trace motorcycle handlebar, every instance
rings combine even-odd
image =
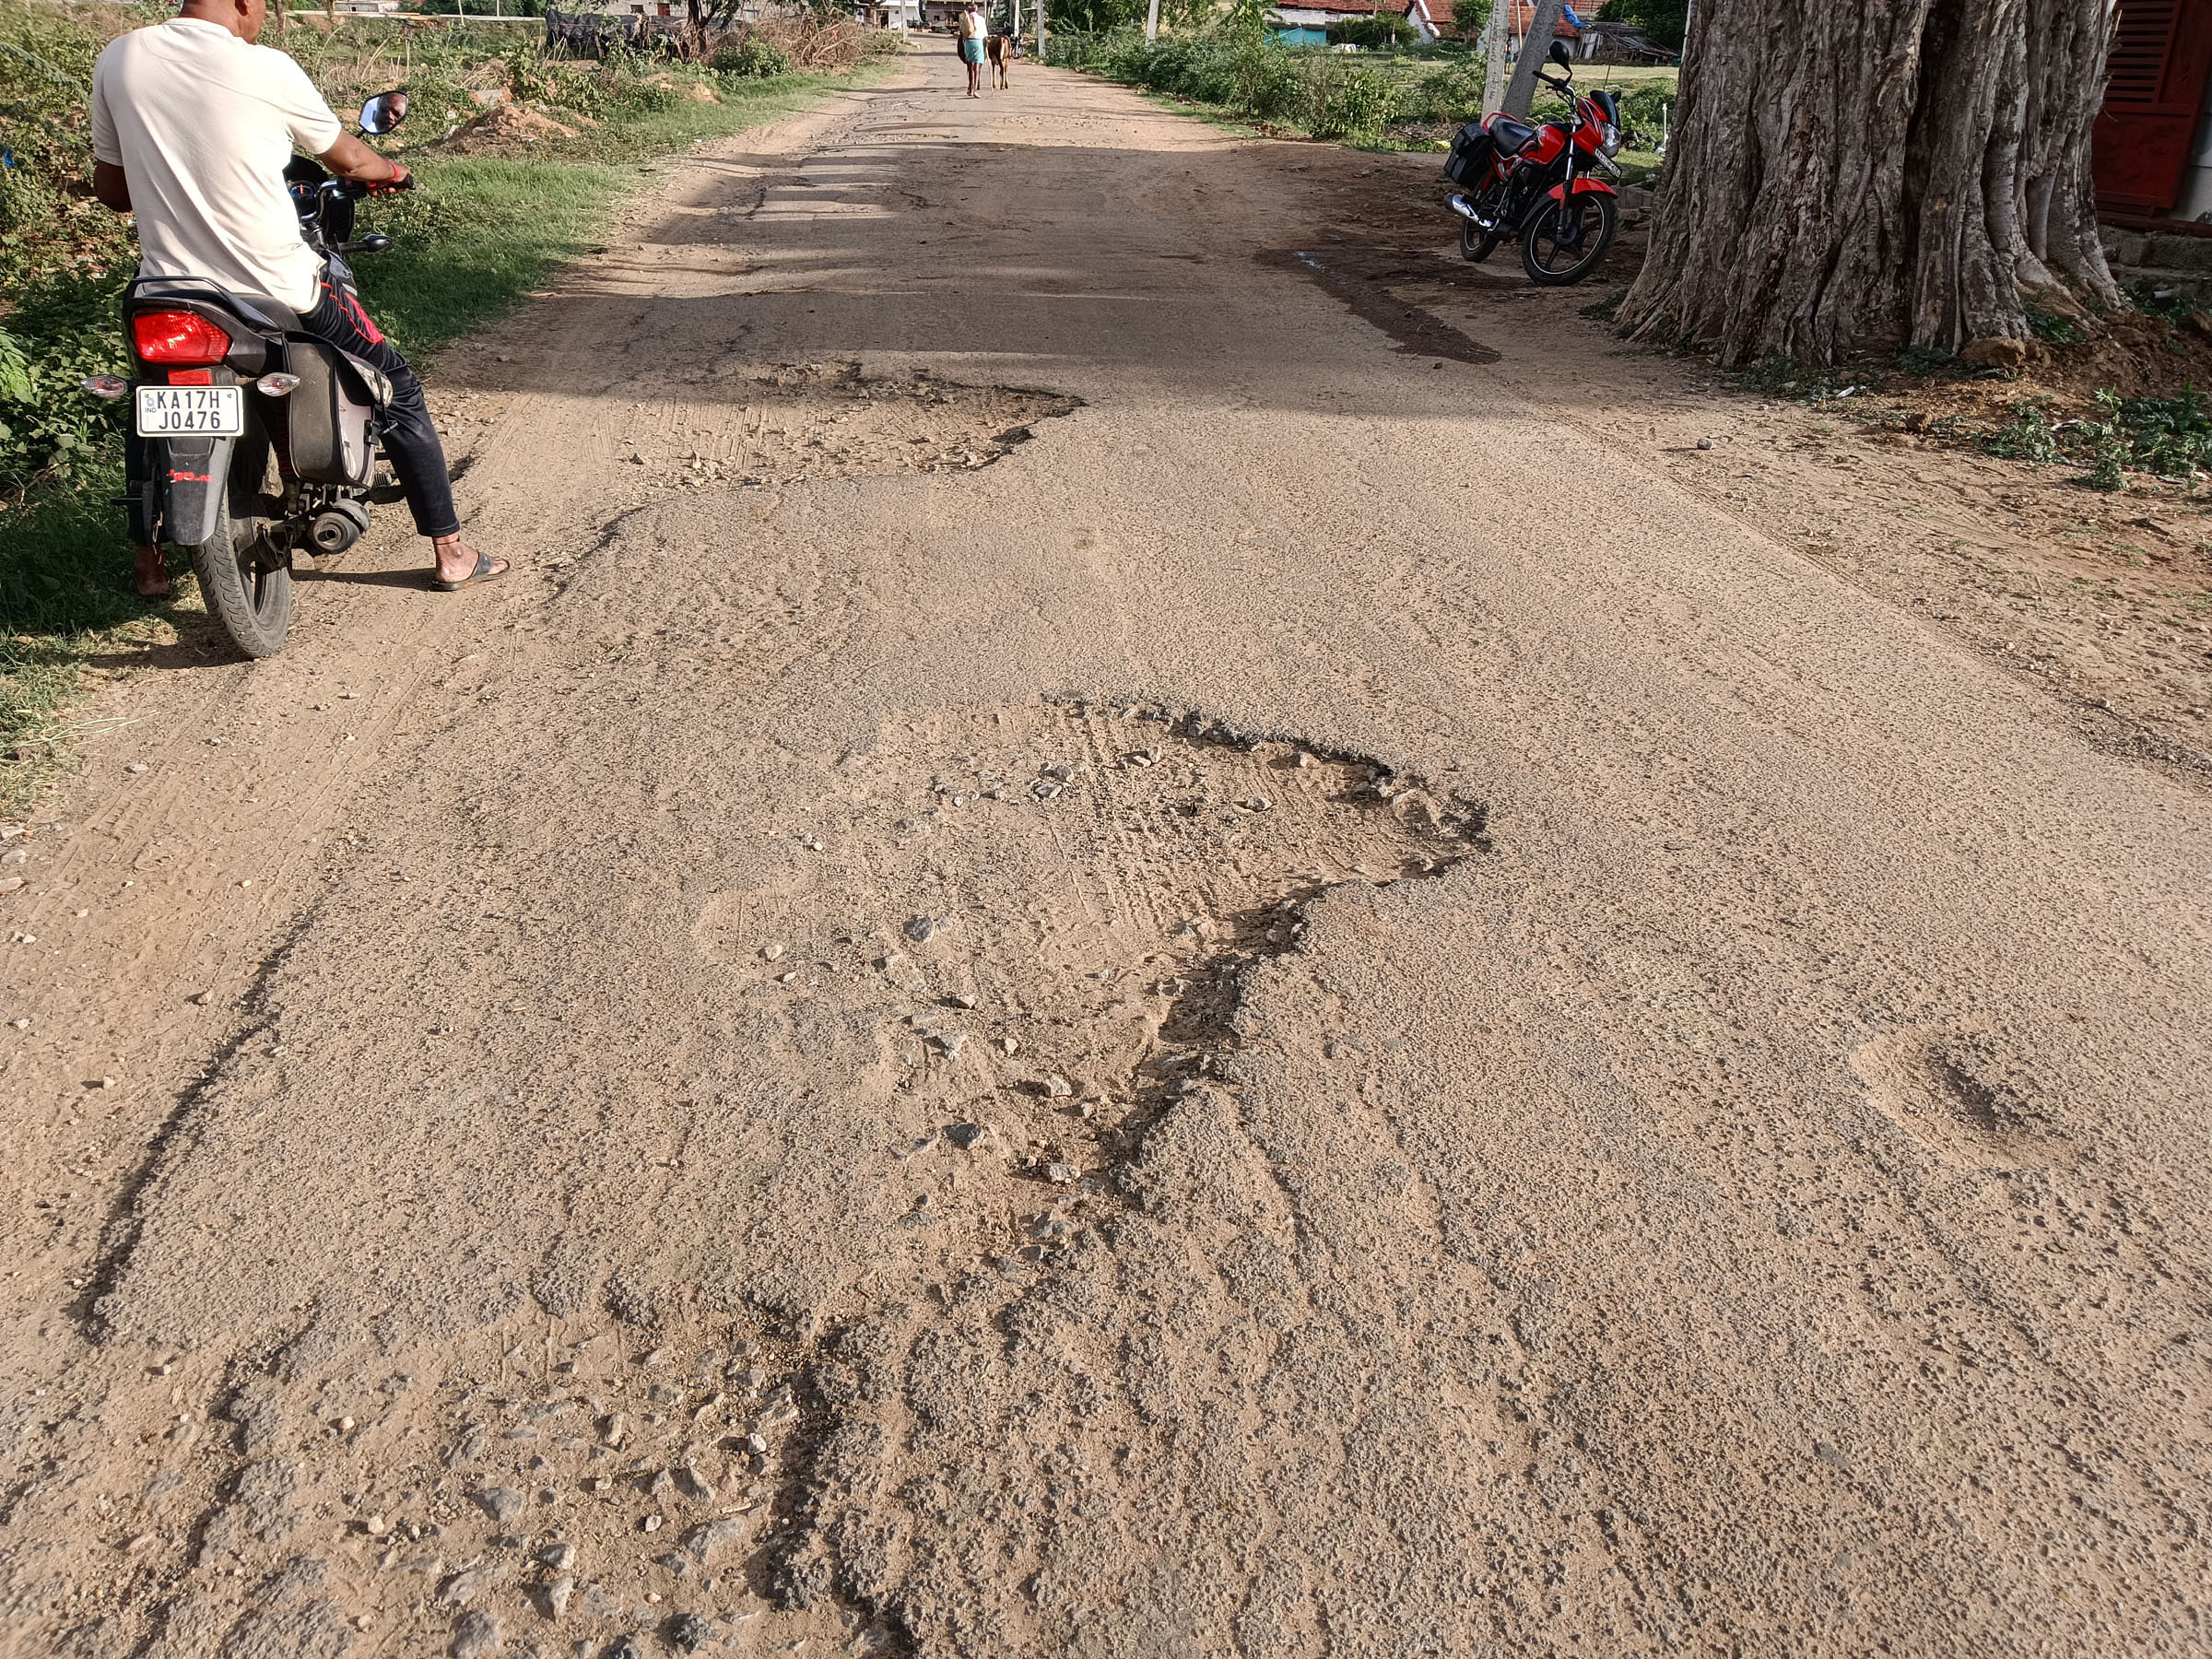
[[[413,174],[409,172],[404,179],[396,182],[366,182],[347,179],[328,181],[321,186],[322,190],[334,193],[356,200],[361,199],[378,192],[406,192],[415,189]]]

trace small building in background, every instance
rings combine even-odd
[[[1396,10],[1400,8],[1372,0],[1307,0],[1303,3],[1277,5],[1267,20],[1270,38],[1276,43],[1287,46],[1325,46],[1328,27],[1334,23],[1371,18],[1379,10]]]
[[[1450,0],[1385,0],[1386,9],[1401,12],[1413,27],[1417,39],[1424,42],[1459,39],[1459,32]]]
[[[853,14],[856,21],[865,28],[895,29],[902,32],[910,29],[922,27],[924,7],[921,0],[861,0],[855,5]]]

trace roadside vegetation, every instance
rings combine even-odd
[[[379,146],[406,159],[419,182],[414,194],[362,204],[360,226],[397,239],[390,253],[358,262],[363,291],[388,334],[417,359],[515,304],[557,265],[590,246],[610,206],[645,176],[642,164],[804,105],[833,78],[864,72],[883,37],[843,25],[781,24],[730,41],[706,64],[689,65],[615,48],[602,62],[547,56],[535,29],[348,18],[334,27],[293,18],[281,41],[344,116],[372,92],[401,85],[411,94],[408,124]],[[132,591],[122,512],[109,503],[120,488],[124,409],[80,394],[81,377],[124,367],[115,303],[136,266],[131,225],[90,198],[88,107],[93,59],[110,38],[171,14],[156,5],[72,6],[0,0],[0,124],[8,145],[0,173],[0,821],[19,817],[67,744],[65,709],[89,653],[168,637],[171,611],[194,605],[186,573],[173,601],[141,602]]]
[[[2060,467],[2077,484],[2093,490],[2201,498],[2207,512],[2212,504],[2212,402],[2200,388],[2212,384],[2212,312],[2098,306],[2091,297],[2086,323],[2063,314],[2030,312],[2035,343],[2017,368],[1994,365],[1922,347],[1858,355],[1841,364],[1818,365],[1778,355],[1732,373],[1743,392],[1815,406],[1874,430],[1899,433],[2036,467]],[[1583,314],[1611,324],[1626,288],[1584,310]],[[1710,357],[1693,345],[1683,355]]]
[[[1095,31],[1047,34],[1047,61],[1245,120],[1264,131],[1382,149],[1444,149],[1458,125],[1481,114],[1487,62],[1480,53],[1455,42],[1364,44],[1354,53],[1324,46],[1282,46],[1233,14],[1224,20],[1146,42],[1140,24],[1121,24]],[[1610,84],[1621,96],[1625,124],[1651,144],[1661,131],[1664,111],[1674,101],[1675,71],[1578,65],[1578,79],[1592,87]],[[1620,158],[1628,167],[1655,168],[1657,156],[1631,148]],[[1563,112],[1548,94],[1536,101],[1532,118],[1541,122]]]

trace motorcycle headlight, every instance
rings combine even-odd
[[[1600,147],[1608,158],[1618,153],[1622,145],[1622,134],[1616,124],[1608,122],[1603,124]]]

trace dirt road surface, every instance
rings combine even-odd
[[[2175,1654],[2206,1649],[2212,809],[2186,769],[2121,752],[2061,699],[1791,544],[1793,515],[1841,512],[1814,480],[1750,514],[1691,479],[1680,417],[1621,409],[1583,372],[1611,347],[1563,299],[1448,264],[1449,225],[1380,253],[1346,229],[1430,165],[1235,139],[1098,84],[1018,65],[1011,91],[968,101],[946,53],[679,170],[595,256],[436,375],[473,534],[519,570],[458,598],[425,594],[400,528],[304,582],[295,641],[256,666],[188,638],[112,688],[81,781],[6,852],[0,1401],[0,1587],[10,1654]],[[1428,272],[1419,304],[1372,277],[1383,255]]]

